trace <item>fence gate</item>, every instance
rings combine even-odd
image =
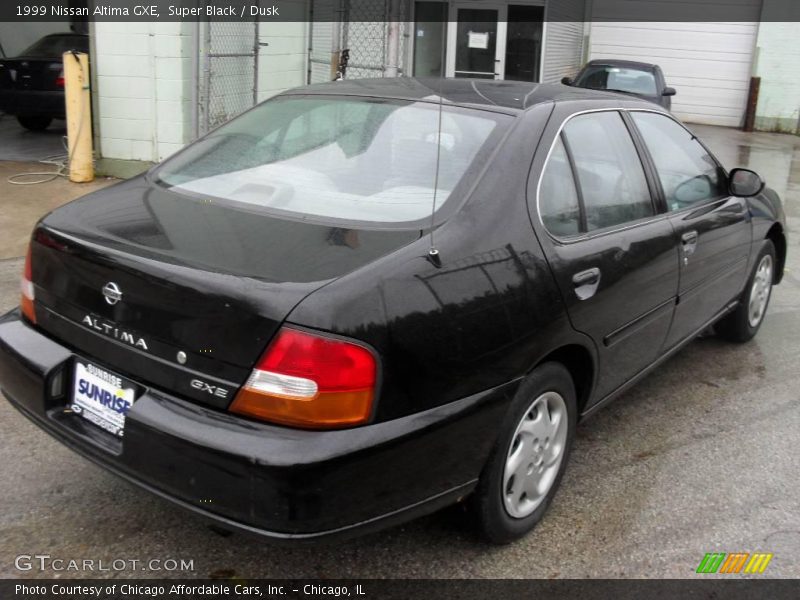
[[[211,21],[205,23],[201,51],[201,75],[199,101],[199,133],[203,134],[253,106],[257,102],[259,42],[259,22],[219,22]]]
[[[338,42],[339,49],[349,49],[349,62],[344,79],[383,77],[390,66],[398,67],[398,74],[407,74],[407,38],[410,33],[406,23],[410,18],[410,3],[406,0],[396,0],[398,12],[394,19],[399,22],[398,65],[388,65],[388,22],[391,18],[390,10],[391,0],[310,0],[311,30],[309,44],[309,62],[308,83],[331,81],[331,48]]]

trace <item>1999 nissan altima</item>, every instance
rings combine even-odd
[[[785,220],[779,199],[751,170],[726,171],[691,133],[659,107],[628,97],[560,86],[462,80],[385,79],[335,83],[292,90],[254,108],[143,175],[68,204],[43,218],[33,233],[22,282],[21,307],[0,319],[0,385],[9,402],[68,447],[143,487],[228,526],[286,540],[347,535],[399,522],[468,499],[483,535],[496,543],[525,535],[542,517],[565,470],[578,419],[597,409],[711,324],[723,337],[742,343],[757,334],[774,285],[780,281],[786,254]]]

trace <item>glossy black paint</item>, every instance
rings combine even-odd
[[[39,223],[31,246],[38,326],[34,328],[13,312],[0,321],[0,386],[17,408],[67,445],[136,483],[226,524],[280,538],[341,534],[410,518],[462,497],[472,489],[495,441],[499,425],[520,381],[543,360],[562,360],[575,378],[581,411],[587,412],[612,397],[697,332],[687,321],[684,334],[672,336],[671,325],[688,293],[683,284],[704,274],[680,271],[680,223],[697,228],[709,256],[699,264],[724,274],[725,285],[695,294],[702,325],[724,313],[740,291],[754,251],[767,235],[786,235],[780,200],[769,190],[747,200],[732,198],[688,212],[668,215],[655,187],[651,189],[659,212],[652,220],[566,242],[551,237],[543,228],[536,209],[538,180],[560,127],[572,115],[588,110],[661,110],[632,98],[564,87],[507,82],[396,79],[325,84],[287,93],[345,94],[445,101],[482,110],[501,111],[517,117],[450,216],[432,231],[341,228],[268,216],[173,193],[142,177],[109,188],[54,211]],[[186,386],[197,375],[235,393],[279,326],[290,324],[364,341],[379,353],[382,381],[372,422],[362,427],[332,432],[301,431],[243,419],[225,412],[226,404]],[[64,411],[73,355],[93,359],[142,385],[146,391],[129,412],[123,443]],[[82,322],[86,313],[143,337],[149,348],[137,348]],[[595,295],[582,301],[574,288],[573,274],[594,268],[602,273]],[[121,303],[106,304],[100,289],[112,280],[124,291]],[[655,179],[646,155],[641,156],[651,186]],[[178,349],[189,354],[185,366],[174,360]],[[439,263],[429,260],[431,243],[438,251]]]
[[[676,95],[676,89],[667,86],[663,72],[660,66],[656,64],[614,59],[596,59],[588,62],[574,78],[565,78],[561,81],[566,85],[575,85],[575,82],[579,81],[584,72],[589,68],[593,66],[614,66],[640,69],[652,73],[655,78],[656,84],[656,88],[659,93],[655,95],[637,94],[630,94],[637,97],[657,104],[668,110],[671,109],[672,96]]]

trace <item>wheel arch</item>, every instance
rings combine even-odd
[[[590,400],[595,381],[596,369],[596,363],[594,355],[588,347],[578,343],[570,343],[561,346],[551,351],[538,360],[531,370],[546,362],[557,362],[561,364],[568,370],[575,386],[578,414],[582,413]]]
[[[773,243],[776,252],[777,266],[774,273],[773,284],[779,284],[783,277],[787,253],[787,244],[786,237],[781,224],[777,222],[771,226],[764,239],[769,239]]]

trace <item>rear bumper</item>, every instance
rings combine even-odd
[[[494,442],[496,431],[517,384],[510,384],[432,410],[387,422],[341,431],[317,432],[297,430],[246,420],[149,389],[127,413],[124,440],[113,437],[78,416],[64,411],[66,399],[59,391],[59,379],[69,391],[73,352],[32,328],[15,311],[0,318],[0,388],[11,403],[37,425],[70,448],[128,480],[228,528],[250,532],[282,541],[349,537],[402,522],[450,504],[471,491]]]
[[[65,118],[65,99],[64,92],[60,90],[18,90],[0,89],[0,110],[10,115],[19,116],[44,116],[61,119]]]

